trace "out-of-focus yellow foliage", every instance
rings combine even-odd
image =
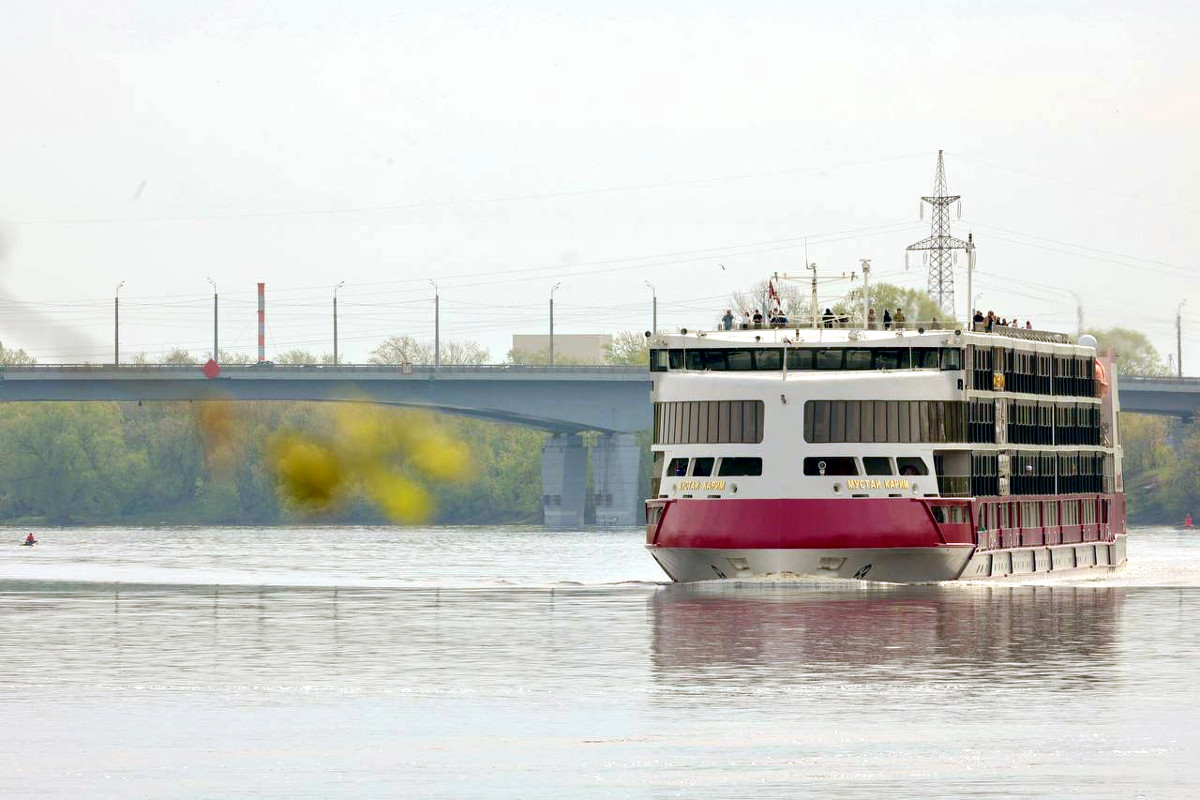
[[[433,499],[423,487],[412,481],[393,473],[379,471],[368,477],[365,488],[368,496],[391,520],[404,523],[417,523],[426,520],[433,514],[434,508]]]
[[[439,480],[455,480],[464,478],[472,471],[469,450],[465,444],[438,434],[418,440],[412,447],[410,454],[413,465],[432,478]]]
[[[217,400],[197,404],[195,412],[198,427],[205,445],[205,457],[211,471],[220,474],[230,474],[242,452],[235,434],[235,414],[232,401],[224,400]]]
[[[419,480],[451,481],[467,479],[473,472],[468,446],[441,433],[429,417],[411,412],[400,414],[365,405],[353,404],[340,407],[334,413],[332,434],[319,439],[309,434],[286,433],[277,435],[269,451],[282,494],[298,508],[312,514],[328,511],[357,493],[367,498],[396,523],[414,523],[429,519],[435,511],[433,497]]]
[[[269,452],[280,486],[287,497],[308,511],[317,512],[327,510],[339,500],[339,494],[344,488],[343,481],[346,471],[333,451],[313,441],[292,435],[286,435],[274,440]]]

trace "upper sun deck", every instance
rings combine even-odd
[[[916,380],[916,372],[959,373],[956,383],[959,390],[1096,398],[1095,340],[1087,336],[1074,345],[1065,334],[1014,328],[997,328],[991,331],[942,328],[926,329],[921,327],[884,330],[827,327],[815,328],[766,327],[753,329],[663,333],[650,337],[650,372],[698,376],[733,372],[740,376],[782,374],[786,381],[790,373],[805,381],[845,381],[848,373],[903,374]]]
[[[677,333],[659,333],[649,338],[650,348],[661,349],[761,348],[777,347],[798,348],[841,347],[893,348],[898,347],[936,347],[973,345],[985,347],[1010,348],[1019,351],[1081,356],[1095,354],[1094,346],[1073,343],[1065,333],[996,326],[992,331],[942,327],[933,328],[915,327],[885,330],[867,330],[849,327],[791,328],[765,326],[761,328],[726,330],[692,331],[684,329]]]

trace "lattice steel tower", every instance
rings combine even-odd
[[[932,196],[922,196],[922,202],[930,204],[932,211],[931,236],[907,247],[905,251],[928,251],[928,293],[946,313],[951,315],[955,313],[953,268],[955,261],[954,250],[969,250],[969,243],[950,235],[950,206],[960,200],[960,196],[948,194],[943,157],[943,151],[939,150]]]

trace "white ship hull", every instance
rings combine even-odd
[[[1112,571],[1123,566],[1126,560],[1126,536],[1120,535],[1112,542],[1091,542],[1038,547],[1022,547],[984,551],[969,545],[909,548],[799,549],[723,549],[647,547],[668,575],[675,581],[698,581],[720,579],[815,577],[906,583],[923,583],[959,580],[1010,579],[1072,575]]]

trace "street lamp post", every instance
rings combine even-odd
[[[212,285],[213,289],[213,350],[212,359],[214,363],[219,363],[218,328],[218,295],[216,282],[210,277],[205,279]]]
[[[116,287],[114,295],[114,365],[119,365],[119,292],[125,283],[123,279]]]
[[[657,298],[655,285],[648,281],[644,281],[645,285],[651,289],[652,293],[652,333],[657,333]]]
[[[1187,301],[1186,298],[1179,303],[1177,310],[1176,326],[1177,330],[1177,352],[1176,356],[1177,372],[1178,377],[1182,378],[1182,359],[1181,336],[1181,313],[1183,308]]]
[[[345,281],[342,281],[333,288],[333,362],[336,367],[339,363],[338,338],[338,325],[337,294],[338,290],[344,285]]]
[[[561,282],[557,282],[552,288],[550,292],[549,303],[549,362],[550,366],[554,366],[555,362],[554,333],[554,292],[561,286]]]
[[[429,282],[434,289],[435,293],[435,350],[434,354],[435,358],[435,367],[440,367],[440,299],[437,282],[429,278]]]

